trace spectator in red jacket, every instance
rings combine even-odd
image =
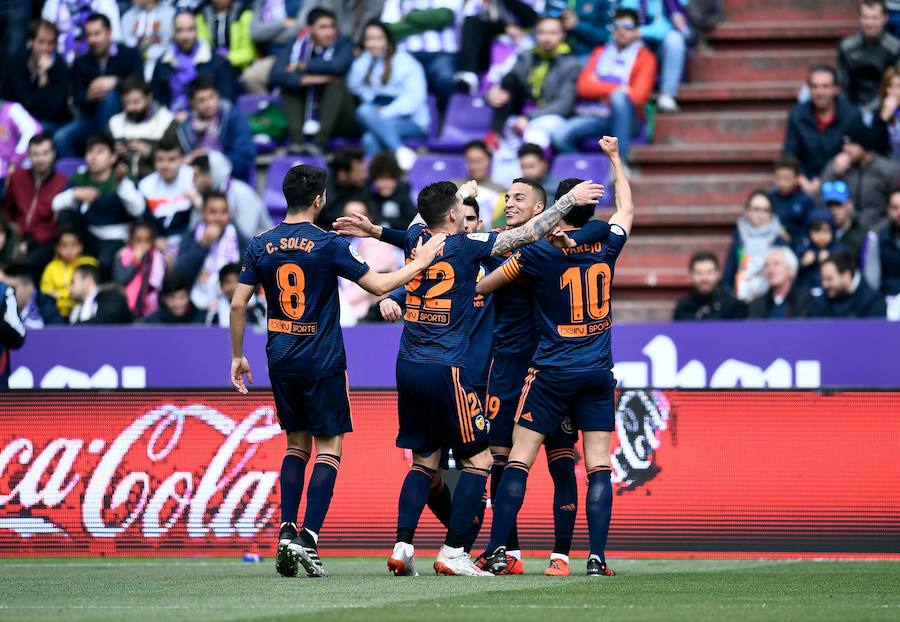
[[[609,134],[619,137],[620,153],[626,158],[630,139],[636,132],[643,108],[652,93],[657,71],[657,63],[654,55],[642,43],[637,14],[631,9],[618,9],[613,19],[613,42],[595,49],[590,59],[578,78],[577,93],[579,100],[575,107],[575,115],[554,131],[552,138],[554,145],[559,152],[578,152],[583,140]]]
[[[38,134],[31,138],[28,145],[28,156],[31,162],[31,168],[21,168],[14,171],[8,179],[8,186],[3,202],[3,210],[12,222],[16,224],[23,238],[24,250],[27,262],[40,270],[54,257],[53,243],[56,233],[56,218],[51,206],[53,198],[66,187],[67,178],[55,170],[54,166],[56,155],[52,139],[48,134]]]

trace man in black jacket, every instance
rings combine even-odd
[[[72,89],[73,101],[80,114],[78,118],[60,129],[54,136],[60,158],[81,156],[81,146],[89,135],[106,131],[110,118],[121,110],[121,103],[117,87],[126,77],[143,74],[143,66],[139,51],[113,42],[111,24],[108,17],[98,12],[88,17],[85,28],[89,49],[88,53],[76,59],[72,72]]]
[[[18,102],[41,124],[43,132],[51,135],[71,118],[67,104],[70,75],[69,70],[63,58],[56,54],[58,34],[56,25],[46,20],[35,20],[28,27],[29,50],[14,55],[7,66],[0,97],[5,100]]]
[[[900,60],[900,40],[885,32],[888,14],[884,0],[861,0],[859,4],[860,32],[845,37],[840,44],[838,54],[838,68],[840,85],[851,102],[865,109],[875,111],[879,104],[879,89],[885,70]]]
[[[270,76],[270,88],[280,88],[293,150],[321,154],[331,137],[359,135],[355,114],[355,102],[346,85],[345,78],[354,59],[354,46],[350,38],[339,36],[334,14],[327,9],[315,8],[310,11],[307,18],[308,31],[302,31],[291,45],[287,45],[279,52]],[[315,137],[312,144],[307,143],[306,135]]]
[[[856,108],[840,94],[835,69],[824,65],[817,65],[810,68],[808,79],[810,101],[796,104],[790,111],[783,151],[794,156],[801,162],[802,175],[800,181],[803,190],[812,196],[816,196],[819,190],[821,173],[830,160],[841,151],[846,128],[859,114]]]
[[[808,290],[795,284],[798,267],[797,256],[788,247],[775,247],[770,250],[765,263],[765,277],[770,289],[765,294],[755,299],[749,304],[747,318],[752,319],[787,319],[808,317],[813,298]]]
[[[692,291],[688,296],[677,303],[673,318],[675,320],[699,321],[704,320],[728,320],[745,319],[747,311],[746,305],[720,289],[721,273],[719,261],[713,253],[701,250],[693,255],[689,263],[692,286]]]
[[[133,317],[128,306],[127,300],[118,287],[114,285],[100,286],[99,269],[89,264],[77,267],[73,275],[70,291],[70,297],[79,303],[68,317],[71,324],[129,324],[133,322]]]
[[[846,253],[836,253],[825,260],[820,268],[823,287],[826,293],[815,300],[811,315],[813,317],[826,318],[886,318],[886,305],[884,297],[879,293],[874,291],[856,271],[855,261]]]

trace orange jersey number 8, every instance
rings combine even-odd
[[[288,317],[294,320],[299,320],[305,312],[305,276],[303,270],[295,264],[283,264],[276,272],[276,280],[279,291],[279,299],[283,313]]]

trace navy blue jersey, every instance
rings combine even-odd
[[[270,374],[303,376],[308,379],[322,378],[346,370],[346,359],[339,319],[338,276],[357,281],[369,271],[369,267],[344,238],[332,232],[327,232],[310,223],[290,224],[283,223],[253,238],[246,252],[239,282],[252,286],[263,285],[268,306],[268,330],[267,353]]]
[[[501,267],[508,279],[514,279],[524,274],[532,278],[539,337],[538,347],[534,355],[534,366],[539,367],[564,367],[572,369],[600,368],[609,370],[613,365],[610,334],[611,320],[611,288],[615,261],[626,240],[625,232],[621,227],[613,225],[603,241],[580,244],[573,248],[560,250],[544,240],[516,252]]]
[[[474,306],[476,281],[482,260],[490,256],[497,234],[493,233],[462,234],[448,235],[443,251],[430,266],[407,285],[405,320],[398,358],[412,362],[429,363],[458,367],[466,367]],[[432,235],[424,225],[416,224],[408,229],[404,249],[408,260],[420,237],[425,243]]]
[[[494,294],[485,296],[476,295],[473,302],[473,315],[470,340],[466,364],[466,368],[468,380],[477,388],[482,388],[486,387],[492,353],[494,326]],[[483,266],[479,269],[479,279],[487,272]]]

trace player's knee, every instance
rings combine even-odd
[[[334,436],[318,436],[315,438],[316,444],[316,453],[325,453],[340,457],[342,454],[342,443],[343,435],[336,435]]]
[[[493,465],[493,458],[490,451],[484,449],[483,451],[473,456],[462,461],[465,466],[472,467],[484,470],[490,470]]]
[[[296,449],[303,450],[309,454],[311,448],[309,435],[303,431],[298,431],[296,432],[291,432],[287,433],[287,447],[291,449]]]

